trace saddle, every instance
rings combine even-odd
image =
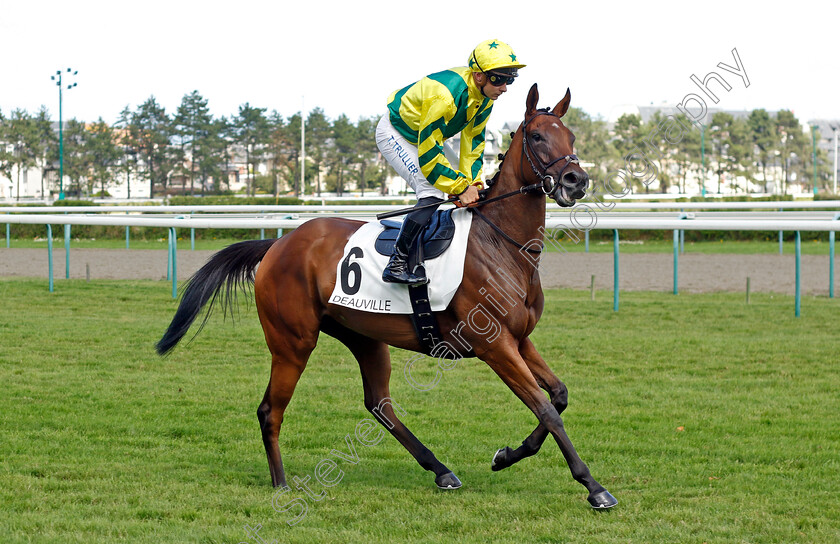
[[[438,257],[450,246],[455,232],[455,226],[452,217],[452,209],[436,210],[420,237],[422,257],[428,260]],[[396,240],[400,231],[401,223],[385,219],[379,222],[386,228],[377,238],[374,246],[377,252],[384,256],[389,256],[393,253]]]

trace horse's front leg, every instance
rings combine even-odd
[[[568,391],[564,383],[552,372],[534,346],[530,339],[526,338],[520,343],[519,350],[520,354],[540,387],[549,393],[551,403],[560,415],[568,405]],[[506,446],[498,450],[493,457],[491,467],[492,471],[499,471],[509,467],[521,460],[537,453],[548,436],[548,430],[541,422],[516,450]]]
[[[555,439],[571,471],[573,478],[586,487],[589,492],[588,500],[593,508],[601,509],[609,508],[617,504],[617,500],[599,483],[593,478],[587,466],[580,458],[566,433],[563,422],[557,410],[545,397],[527,364],[512,340],[506,350],[501,347],[493,351],[485,353],[483,359],[537,417],[539,421]]]

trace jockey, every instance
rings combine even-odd
[[[388,282],[420,285],[428,282],[427,278],[408,269],[408,256],[438,205],[444,202],[446,195],[457,195],[459,204],[465,206],[478,202],[481,184],[486,125],[494,103],[514,81],[522,67],[510,46],[499,40],[485,40],[470,53],[467,67],[459,67],[432,74],[391,94],[388,100],[388,113],[381,118],[376,130],[376,143],[384,158],[415,191],[418,200],[415,207],[431,206],[409,212],[404,221],[391,258],[383,273],[383,281]],[[446,140],[460,133],[460,153],[456,155]]]

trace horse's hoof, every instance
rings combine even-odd
[[[513,464],[510,460],[512,451],[508,446],[500,449],[495,453],[491,463],[491,471],[499,471],[509,467]]]
[[[605,489],[599,492],[590,494],[587,499],[594,510],[605,510],[614,507],[619,502]]]
[[[442,490],[454,490],[460,488],[462,485],[461,481],[451,472],[449,472],[440,476],[436,477],[435,482],[438,488]]]

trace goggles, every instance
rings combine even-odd
[[[491,85],[498,87],[505,85],[510,85],[515,82],[515,77],[507,75],[488,72],[486,74]]]

